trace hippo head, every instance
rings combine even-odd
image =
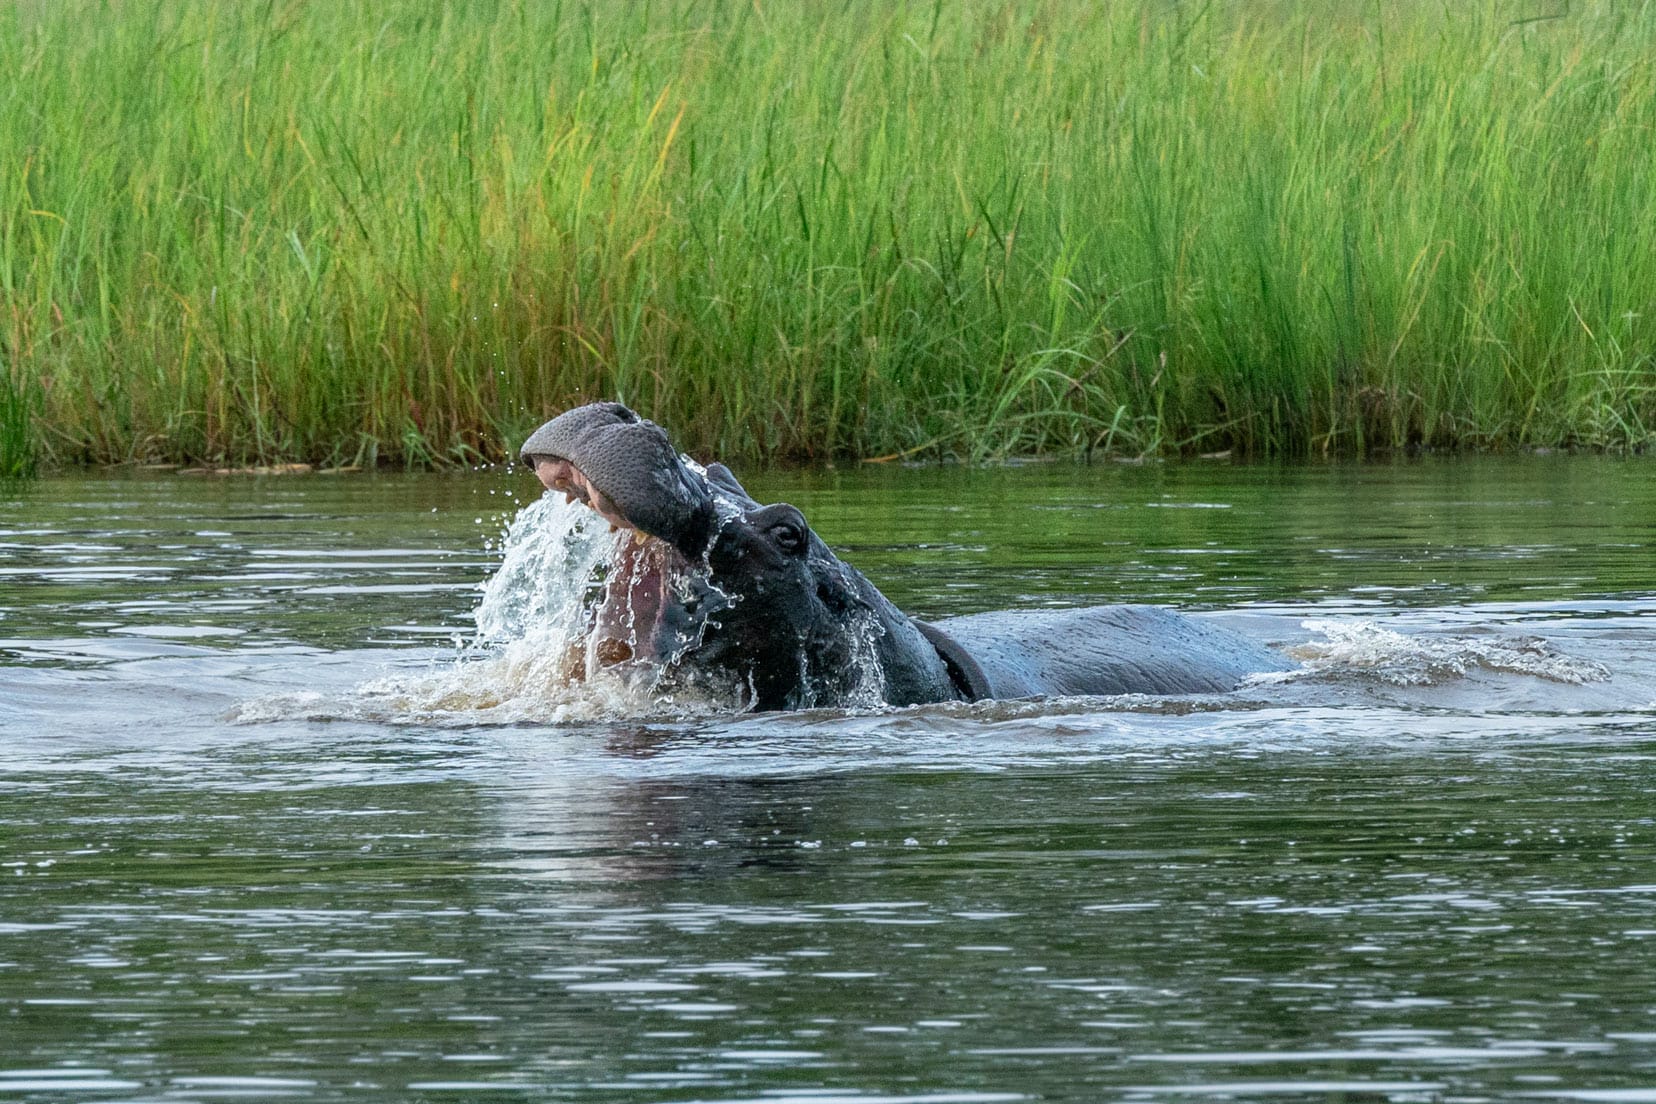
[[[638,660],[657,663],[671,674],[733,687],[757,709],[790,709],[884,700],[895,704],[955,697],[948,669],[924,635],[859,573],[835,557],[794,506],[756,502],[721,463],[703,467],[677,454],[664,430],[619,403],[603,402],[569,410],[541,426],[525,441],[519,456],[548,489],[582,502],[632,538],[624,541],[593,628],[603,662]]]

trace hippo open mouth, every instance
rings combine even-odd
[[[582,502],[621,533],[580,666],[608,666],[634,659],[667,663],[693,641],[708,608],[709,587],[694,566],[705,557],[716,514],[712,494],[703,475],[687,466],[671,446],[664,431],[617,403],[602,403],[575,409],[543,425],[524,445],[520,455],[547,489],[563,493],[566,502]]]

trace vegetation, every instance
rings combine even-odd
[[[22,385],[0,370],[0,480],[23,478],[33,474],[37,463],[33,438],[33,395]]]
[[[1361,453],[1383,447],[1648,446],[1656,419],[1656,3],[1622,0],[1351,4],[1343,0],[1009,0],[1003,3],[722,0],[636,2],[284,0],[17,0],[0,12],[0,149],[0,430],[7,457],[38,453],[57,463],[165,460],[450,463],[498,457],[528,428],[567,404],[617,395],[666,423],[694,450],[755,458],[1071,452]]]

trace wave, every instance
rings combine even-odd
[[[1462,678],[1477,669],[1528,676],[1560,684],[1579,685],[1610,680],[1610,670],[1598,662],[1568,655],[1538,636],[1437,636],[1402,633],[1368,620],[1305,620],[1302,627],[1321,636],[1288,649],[1288,654],[1302,664],[1298,670],[1257,676],[1249,681],[1253,685],[1353,674],[1397,686],[1434,686]]]

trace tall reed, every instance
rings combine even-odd
[[[33,435],[34,397],[25,385],[14,380],[0,363],[0,481],[30,477],[36,472],[38,459]]]
[[[662,0],[639,4],[332,0],[19,0],[0,13],[0,151],[0,349],[42,396],[35,440],[55,462],[171,459],[462,462],[501,455],[524,429],[569,403],[617,395],[670,425],[693,450],[754,457],[1240,450],[1285,456],[1403,446],[1649,445],[1656,419],[1656,3],[1586,0],[1545,19],[1517,0],[1351,5],[1339,2],[1007,0],[996,4]]]

